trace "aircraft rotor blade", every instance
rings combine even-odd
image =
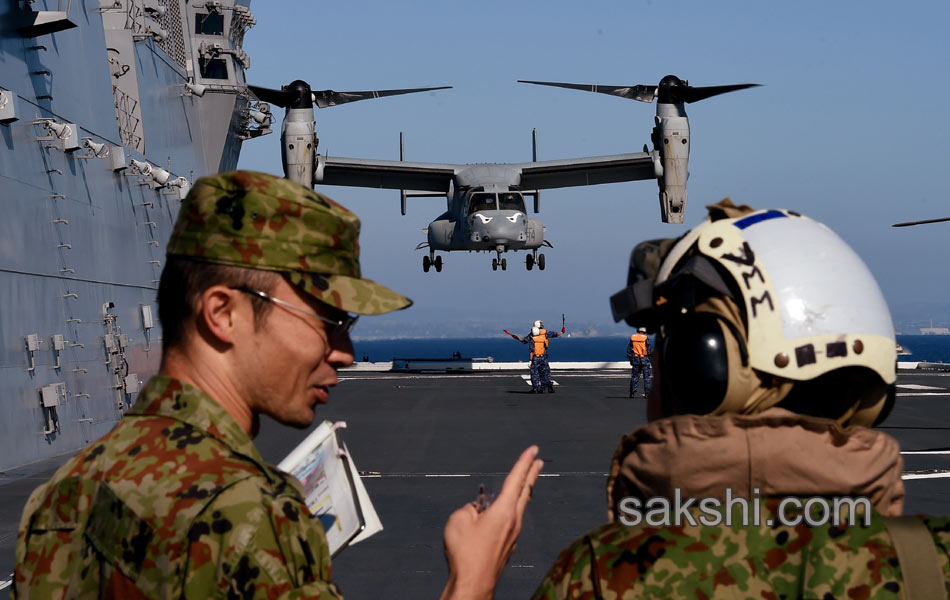
[[[761,84],[736,84],[734,85],[708,86],[704,87],[693,87],[686,85],[680,91],[682,100],[687,103],[691,103],[714,96],[730,92],[758,86]]]
[[[893,224],[892,227],[904,227],[917,225],[922,224],[926,224],[933,223],[950,221],[950,217],[943,218],[939,218],[907,222]]]
[[[306,109],[312,107],[312,95],[310,87],[308,83],[302,80],[296,80],[285,86],[282,86],[280,90],[276,90],[252,85],[248,85],[249,91],[260,101],[266,102],[283,108],[300,109]]]
[[[281,107],[286,107],[294,101],[296,95],[293,91],[283,90],[277,90],[251,85],[247,85],[250,91],[259,101],[266,102]]]
[[[638,85],[632,86],[614,86],[587,84],[582,84],[521,80],[517,82],[524,83],[556,87],[606,94],[648,103],[652,102],[656,96],[657,86]]]
[[[757,86],[760,84],[742,84],[700,87],[690,87],[688,82],[672,75],[668,75],[662,79],[658,85],[609,86],[592,84],[580,84],[553,82],[519,80],[517,82],[556,87],[607,94],[649,103],[658,98],[661,103],[691,103],[721,94]]]
[[[449,89],[453,86],[440,86],[434,87],[403,89],[337,92],[333,90],[325,90],[312,92],[313,103],[320,108],[324,108],[346,103],[367,99],[371,99],[391,96],[445,89]]]

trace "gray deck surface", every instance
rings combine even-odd
[[[553,373],[558,385],[556,394],[532,395],[518,372],[467,375],[346,373],[331,394],[330,404],[319,409],[317,418],[348,421],[344,437],[360,471],[370,474],[365,483],[386,529],[367,541],[344,550],[333,562],[333,578],[349,598],[435,598],[440,592],[447,576],[441,538],[443,524],[453,509],[474,498],[482,482],[491,490],[499,491],[505,473],[523,448],[538,443],[546,465],[526,515],[519,544],[497,589],[496,598],[528,598],[564,546],[605,520],[605,476],[614,447],[622,434],[644,424],[645,400],[627,398],[628,375],[619,373]],[[950,373],[900,374],[897,406],[883,428],[899,440],[904,451],[950,449]],[[8,580],[14,564],[13,552],[20,510],[31,490],[50,476],[63,458],[0,474],[0,590]],[[950,482],[945,478],[908,480],[905,513],[950,513]],[[266,421],[256,442],[265,459],[277,463],[306,434]],[[950,471],[949,455],[905,455],[905,472]]]

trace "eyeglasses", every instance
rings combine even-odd
[[[315,318],[327,324],[326,330],[328,337],[335,338],[341,337],[350,333],[358,320],[359,315],[355,315],[345,314],[343,318],[339,320],[330,319],[313,311],[296,306],[287,302],[271,296],[261,291],[245,286],[232,286],[231,288],[276,304],[280,306]]]

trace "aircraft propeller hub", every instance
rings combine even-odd
[[[659,85],[661,87],[674,87],[688,83],[673,75],[667,75],[660,80]]]

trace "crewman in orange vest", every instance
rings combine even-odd
[[[652,369],[650,359],[650,355],[652,350],[649,338],[646,334],[646,327],[639,327],[636,334],[631,336],[629,345],[626,353],[632,367],[629,397],[634,398],[637,391],[641,372],[643,373],[644,379],[644,392],[643,397],[645,398],[649,395],[652,384]]]
[[[532,393],[555,393],[553,382],[551,378],[547,352],[549,344],[548,339],[557,337],[566,332],[566,327],[562,326],[561,332],[551,332],[544,329],[542,321],[536,320],[533,325],[530,334],[522,337],[512,334],[506,330],[503,330],[514,339],[530,346],[530,368],[532,387]]]

